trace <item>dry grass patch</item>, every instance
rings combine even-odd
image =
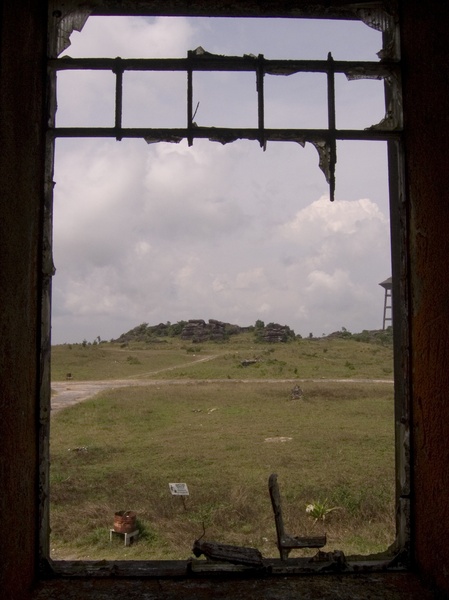
[[[277,472],[283,497],[287,531],[297,535],[313,532],[316,527],[304,510],[309,502],[326,500],[342,509],[332,513],[326,525],[330,548],[342,549],[347,553],[368,553],[383,550],[394,540],[393,500],[394,489],[393,389],[389,384],[303,383],[304,397],[300,400],[291,401],[291,383],[239,383],[229,382],[118,389],[62,411],[53,418],[51,446],[51,511],[53,557],[106,558],[187,559],[193,542],[206,529],[206,538],[226,543],[256,546],[267,556],[276,556],[274,521],[267,486],[269,473]],[[137,512],[142,536],[136,544],[126,550],[119,542],[109,543],[109,528],[116,510],[133,510]],[[169,494],[168,482],[187,482],[190,494],[185,503]],[[287,442],[267,443],[266,438],[289,437]]]
[[[55,346],[52,350],[52,380],[64,380],[69,372],[75,381],[90,380],[134,378],[173,379],[256,379],[355,378],[384,379],[392,378],[392,345],[359,341],[355,338],[344,338],[296,339],[287,343],[269,344],[255,342],[254,334],[246,333],[231,337],[226,343],[208,342],[197,344],[175,338],[164,338],[158,343],[133,342],[128,344],[104,343],[84,346],[80,344]]]

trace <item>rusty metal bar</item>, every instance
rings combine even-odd
[[[291,536],[285,532],[279,487],[277,480],[277,474],[274,473],[269,476],[268,484],[271,501],[274,514],[277,538],[278,549],[280,553],[280,557],[282,561],[286,561],[290,552],[294,549],[313,548],[321,548],[326,545],[327,541],[326,534],[319,536]]]
[[[120,135],[124,138],[146,138],[163,141],[178,141],[191,135],[193,139],[210,139],[226,143],[238,139],[259,140],[259,128],[229,128],[207,127],[193,127],[190,132],[187,128],[121,128]],[[265,129],[264,134],[266,141],[283,141],[310,142],[328,140],[330,132],[326,129]],[[335,139],[349,141],[379,141],[400,140],[403,132],[396,130],[366,129],[368,130],[335,130]],[[111,138],[116,137],[116,129],[112,127],[56,127],[49,129],[48,133],[52,138],[97,137]]]
[[[337,159],[336,152],[336,140],[335,135],[336,127],[335,104],[335,90],[334,63],[331,53],[329,51],[328,56],[327,85],[328,101],[328,116],[329,142],[329,183],[330,201],[334,202],[335,194],[335,167]]]
[[[125,137],[145,137],[170,141],[187,138],[190,147],[195,138],[209,138],[226,143],[239,138],[258,139],[261,146],[265,146],[267,140],[292,140],[306,136],[312,141],[315,139],[328,141],[330,153],[329,176],[332,198],[335,184],[334,177],[336,158],[336,139],[355,140],[377,140],[398,139],[397,133],[386,130],[341,132],[335,131],[335,107],[334,74],[360,72],[369,77],[385,78],[397,71],[398,64],[393,62],[334,61],[329,54],[327,61],[317,60],[267,60],[262,56],[243,55],[243,57],[215,55],[201,50],[201,52],[189,50],[187,58],[124,59],[118,58],[67,58],[49,59],[48,66],[54,70],[112,70],[116,76],[115,128],[112,136],[110,128],[55,128],[50,130],[50,135],[57,137],[116,137],[117,141]],[[185,71],[187,75],[187,130],[177,129],[150,129],[142,128],[122,129],[122,118],[123,75],[124,71]],[[249,129],[197,128],[193,122],[193,71],[244,71],[256,73],[258,101],[258,137]],[[319,72],[326,73],[328,78],[328,98],[329,130],[264,130],[264,88],[263,81],[266,74],[285,76],[301,72]]]
[[[117,142],[122,140],[121,130],[122,132],[122,111],[123,89],[123,73],[122,58],[116,58],[114,64],[113,72],[115,73],[116,77],[115,104],[115,125],[116,135],[115,135]]]
[[[189,147],[193,145],[193,135],[192,131],[193,125],[193,71],[191,66],[193,61],[194,55],[192,51],[188,51],[188,58],[187,81],[187,138]]]
[[[359,77],[386,79],[398,75],[398,63],[394,61],[382,62],[334,61],[330,52],[326,61],[306,60],[266,60],[263,55],[226,56],[211,54],[200,47],[189,51],[185,59],[123,59],[97,58],[75,59],[69,57],[49,60],[49,68],[55,70],[111,70],[116,74],[115,128],[50,128],[49,135],[55,137],[115,137],[118,141],[124,138],[144,138],[148,143],[159,142],[178,142],[186,138],[190,147],[196,138],[207,139],[225,144],[241,139],[258,140],[261,147],[265,150],[267,141],[295,141],[303,145],[306,141],[314,144],[319,153],[320,161],[319,165],[326,177],[329,187],[330,201],[334,200],[335,192],[336,140],[400,140],[399,124],[384,124],[383,130],[377,125],[367,130],[349,130],[338,132],[336,128],[335,103],[335,72],[344,73],[348,78]],[[185,71],[187,75],[187,129],[122,128],[123,74],[124,70],[145,71]],[[258,128],[229,128],[199,127],[194,123],[193,102],[193,71],[222,71],[255,72],[258,108]],[[306,129],[278,129],[266,130],[264,120],[264,78],[266,74],[286,76],[302,72],[326,73],[327,80],[328,130]]]
[[[264,58],[262,54],[258,55],[258,60],[256,72],[256,86],[258,97],[258,116],[259,138],[259,142],[261,147],[265,149],[266,145],[265,135],[264,120]]]
[[[258,63],[258,57],[252,56],[232,57],[209,54],[199,55],[189,50],[190,57],[184,58],[121,59],[124,71],[186,71],[190,68],[195,71],[256,71]],[[327,73],[329,68],[329,61],[315,60],[264,59],[264,68],[265,74],[278,75],[289,75],[302,72],[318,72]],[[367,76],[384,78],[399,70],[399,64],[394,61],[375,62],[371,61],[333,61],[333,69],[335,73],[347,73],[359,70]],[[48,60],[49,69],[57,70],[113,70],[115,58],[78,58],[64,57]]]

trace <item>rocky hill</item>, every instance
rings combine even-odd
[[[247,332],[255,332],[256,341],[271,342],[285,342],[295,337],[294,332],[288,326],[271,323],[266,326],[262,321],[256,321],[255,326],[244,327],[213,319],[206,321],[202,319],[192,319],[188,321],[179,321],[174,324],[169,322],[151,326],[146,323],[141,324],[112,341],[123,343],[128,343],[132,341],[148,342],[167,337],[179,337],[183,340],[190,341],[195,343],[207,341],[224,341],[235,335]]]
[[[255,342],[274,343],[283,343],[300,338],[289,326],[272,323],[266,325],[263,321],[257,320],[254,325],[244,327],[213,319],[206,321],[202,319],[192,319],[187,321],[179,321],[173,324],[168,322],[150,326],[146,323],[140,324],[112,341],[120,343],[139,342],[153,342],[160,341],[165,337],[178,337],[183,340],[195,343],[210,341],[222,342],[233,336],[248,332],[254,332]],[[391,344],[393,339],[391,326],[385,330],[364,330],[360,333],[353,334],[343,327],[340,331],[336,331],[328,335],[317,338],[309,333],[308,339],[312,340],[333,339],[337,338],[344,339],[352,339],[363,342],[372,343]]]

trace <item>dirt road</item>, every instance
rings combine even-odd
[[[125,379],[121,380],[83,381],[66,381],[52,382],[51,386],[52,390],[52,395],[51,408],[53,413],[94,396],[98,393],[108,389],[114,389],[123,387],[142,386],[187,385],[203,385],[211,383],[229,384],[242,383],[264,384],[269,383],[276,383],[280,384],[285,383],[300,384],[308,382],[314,382],[351,383],[355,384],[360,383],[374,383],[393,384],[393,380],[375,379],[377,380],[367,379],[240,379],[236,380],[228,379],[209,379],[205,380],[185,379],[166,379],[162,380],[148,379]]]

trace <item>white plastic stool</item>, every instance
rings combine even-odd
[[[125,546],[129,546],[132,540],[137,538],[139,534],[139,530],[136,530],[132,532],[128,533],[124,533],[115,531],[114,529],[110,529],[110,541],[112,541],[113,535],[114,534],[123,535],[124,537],[124,544]]]

